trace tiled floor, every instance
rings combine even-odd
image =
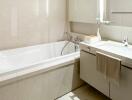
[[[84,86],[74,91],[67,94],[62,97],[61,97],[56,100],[109,100],[109,99],[105,97],[105,96],[101,94],[94,89],[87,85],[85,86]]]

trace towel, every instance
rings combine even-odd
[[[107,79],[112,80],[116,82],[119,82],[120,78],[121,74],[120,76],[121,72],[121,60],[117,58],[111,56],[98,52],[96,53],[97,59],[97,71],[101,72],[104,76],[105,74],[105,76]]]
[[[107,62],[106,58],[108,57],[104,56],[103,55],[103,54],[99,52],[97,52],[96,55],[97,60],[95,61],[97,61],[96,65],[97,69],[97,71],[105,75],[106,75],[107,71],[107,63],[105,62]]]

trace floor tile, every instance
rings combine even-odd
[[[100,93],[98,91],[87,85],[81,87],[80,88],[75,90],[75,91],[69,93],[57,99],[58,100],[109,100],[109,99]]]

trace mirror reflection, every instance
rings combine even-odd
[[[125,26],[132,26],[132,0],[100,0],[100,12],[102,18],[102,15],[103,12],[103,21],[110,21],[111,26],[112,25]],[[102,19],[101,17],[101,21]]]

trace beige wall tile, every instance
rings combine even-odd
[[[102,37],[108,39],[114,40],[116,41],[120,41],[120,42],[122,41],[124,36],[128,36],[129,43],[132,44],[132,27],[119,26],[107,25],[102,25],[100,28],[100,32]],[[96,35],[97,30],[97,26],[94,24],[79,23],[71,23],[71,31],[77,33],[88,34],[92,35],[90,34]]]
[[[79,33],[92,34],[96,34],[97,30],[97,25],[93,24],[85,23],[80,23],[74,22],[76,23],[72,22],[71,25],[71,31],[74,32]]]
[[[66,0],[0,0],[0,49],[6,49],[19,47],[24,46],[33,45],[41,43],[45,43],[53,41],[61,40],[63,36],[64,31],[65,19],[65,5]]]

